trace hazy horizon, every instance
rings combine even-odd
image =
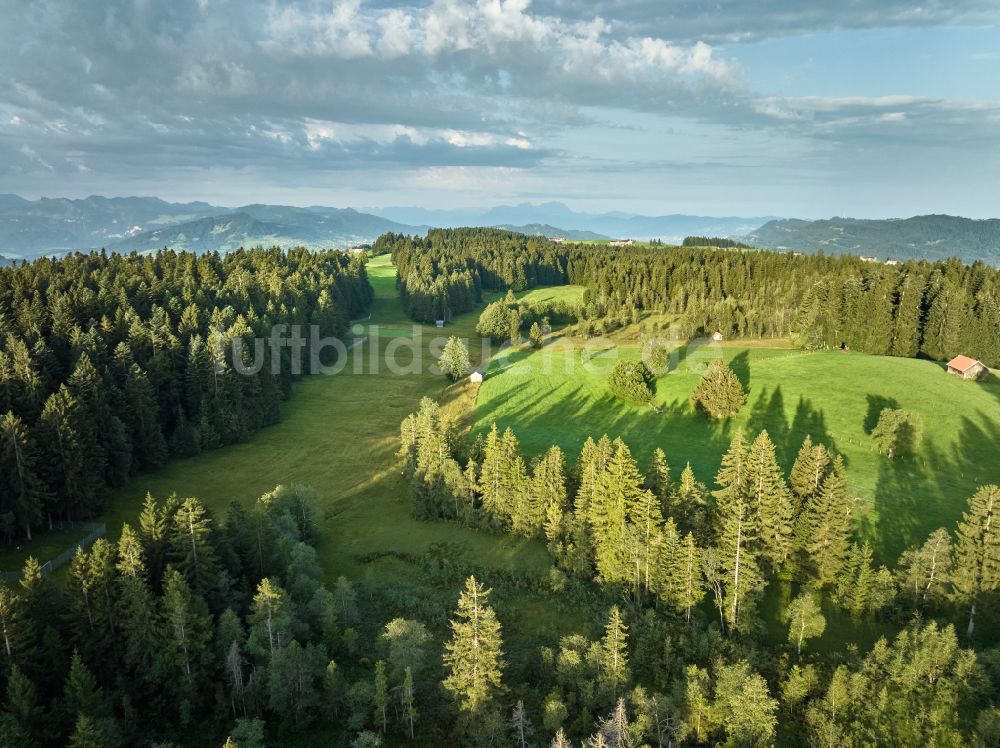
[[[723,0],[708,9],[698,3],[606,0],[584,6],[557,0],[436,0],[428,3],[346,0],[254,0],[238,5],[212,0],[154,3],[53,0],[44,6],[0,0],[0,41],[8,52],[0,61],[0,191],[27,196],[154,195],[173,202],[450,208],[560,201],[580,211],[702,215],[879,218],[941,213],[978,218],[993,216],[1000,178],[1000,5],[982,0],[916,6],[902,0],[885,0],[842,8],[778,0]]]

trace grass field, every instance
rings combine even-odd
[[[563,302],[571,304],[576,304],[582,300],[585,287],[574,285],[543,287],[524,292],[517,295],[520,301],[530,304],[536,304],[556,302]]]
[[[789,469],[806,433],[843,454],[848,466],[849,487],[868,504],[861,528],[881,559],[894,562],[900,551],[941,525],[952,529],[970,495],[983,483],[1000,481],[1000,383],[976,384],[948,376],[941,365],[928,361],[880,357],[840,351],[813,352],[740,346],[736,341],[716,348],[679,349],[674,370],[658,378],[655,403],[662,411],[615,402],[607,393],[605,379],[616,359],[638,359],[642,352],[635,346],[584,348],[580,343],[557,340],[542,350],[506,349],[493,358],[476,404],[474,430],[487,430],[492,422],[513,428],[527,453],[536,454],[557,443],[574,459],[587,435],[622,436],[643,464],[657,446],[663,448],[676,473],[689,460],[701,480],[711,484],[722,456],[735,430],[742,427],[753,433],[768,428],[785,470]],[[688,398],[707,359],[718,355],[728,360],[749,389],[749,402],[736,418],[717,424],[692,411]],[[876,451],[867,432],[883,406],[900,407],[920,413],[925,428],[921,448],[912,458],[890,461]]]

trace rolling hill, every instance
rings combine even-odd
[[[755,246],[778,249],[792,249],[805,252],[850,253],[882,258],[935,260],[957,257],[966,262],[979,260],[1000,266],[1000,219],[977,220],[947,215],[926,215],[902,219],[868,220],[835,217],[827,220],[807,221],[794,219],[774,220],[747,234],[746,239]]]

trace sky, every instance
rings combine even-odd
[[[346,0],[0,0],[0,190],[31,198],[144,195],[235,205],[257,202],[301,205],[463,207],[559,200],[577,209],[659,214],[897,217],[940,212],[983,218],[1000,215],[1000,3],[995,0],[835,0],[800,2],[789,0],[436,0],[428,3]]]

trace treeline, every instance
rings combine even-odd
[[[521,289],[541,285],[570,283],[589,287],[589,300],[611,319],[630,319],[646,311],[672,315],[675,327],[685,337],[719,331],[728,337],[793,337],[803,348],[849,348],[869,353],[945,360],[961,352],[995,366],[1000,365],[1000,271],[980,263],[965,265],[957,260],[884,265],[849,256],[799,255],[769,251],[725,252],[710,248],[603,248],[597,245],[555,244],[542,239],[488,229],[436,230],[423,239],[386,234],[377,244],[392,251],[407,309],[415,319],[445,318],[473,307],[483,290]]]
[[[693,629],[723,634],[699,653],[670,651],[674,677],[662,698],[682,711],[692,708],[692,688],[707,706],[710,682],[701,662],[721,659],[741,669],[740,688],[755,690],[760,701],[748,720],[762,719],[756,739],[733,744],[770,744],[780,715],[790,730],[788,744],[843,745],[898,744],[986,745],[1000,736],[1000,715],[989,696],[1000,675],[990,664],[995,653],[963,650],[951,625],[926,624],[927,619],[960,620],[971,637],[978,610],[996,610],[1000,585],[1000,530],[995,526],[1000,487],[984,486],[972,498],[953,535],[943,528],[903,554],[895,568],[875,564],[871,547],[855,538],[859,502],[847,492],[844,459],[807,438],[788,476],[782,472],[766,430],[750,441],[738,433],[724,456],[712,490],[698,480],[688,465],[675,480],[662,451],[656,450],[644,474],[621,439],[588,439],[573,467],[557,446],[528,463],[510,429],[466,444],[433,402],[427,400],[401,426],[403,456],[415,514],[423,519],[441,518],[545,540],[558,568],[573,578],[625,596],[635,620],[651,616],[661,627],[661,642],[687,641]],[[800,659],[805,643],[824,632],[823,600],[853,615],[910,624],[892,644],[882,639],[864,660],[843,650],[827,658]],[[779,579],[800,585],[802,593],[783,607],[794,662],[761,642],[758,606],[767,584]],[[709,719],[699,730],[682,714],[671,716],[671,736],[698,744],[718,738]],[[767,683],[753,684],[754,671],[739,659],[749,652],[781,694],[781,703],[771,704]],[[929,666],[947,674],[948,684],[921,681]]]
[[[695,236],[688,236],[683,239],[682,246],[687,247],[707,247],[728,248],[753,249],[752,245],[745,244],[729,238],[719,237]]]
[[[407,313],[416,321],[431,322],[473,309],[480,302],[482,289],[511,289],[518,291],[541,285],[566,284],[565,261],[554,243],[542,237],[529,236],[499,229],[483,228],[461,228],[457,229],[433,229],[423,238],[390,233],[382,236],[372,245],[375,253],[391,252],[397,271],[397,282]]]
[[[252,362],[255,338],[268,337],[274,325],[302,325],[302,336],[309,338],[308,324],[318,325],[321,336],[342,335],[349,320],[369,306],[372,295],[362,259],[339,252],[284,251],[274,248],[198,255],[164,250],[153,255],[76,254],[57,260],[43,259],[0,270],[0,530],[7,535],[30,532],[56,517],[78,519],[96,514],[106,488],[122,485],[134,472],[159,468],[170,454],[188,455],[240,440],[278,417],[278,406],[310,350],[280,347],[280,373],[272,373],[272,346],[264,345],[262,367],[254,374],[238,373],[234,367]],[[233,339],[242,339],[244,361],[233,361]]]

